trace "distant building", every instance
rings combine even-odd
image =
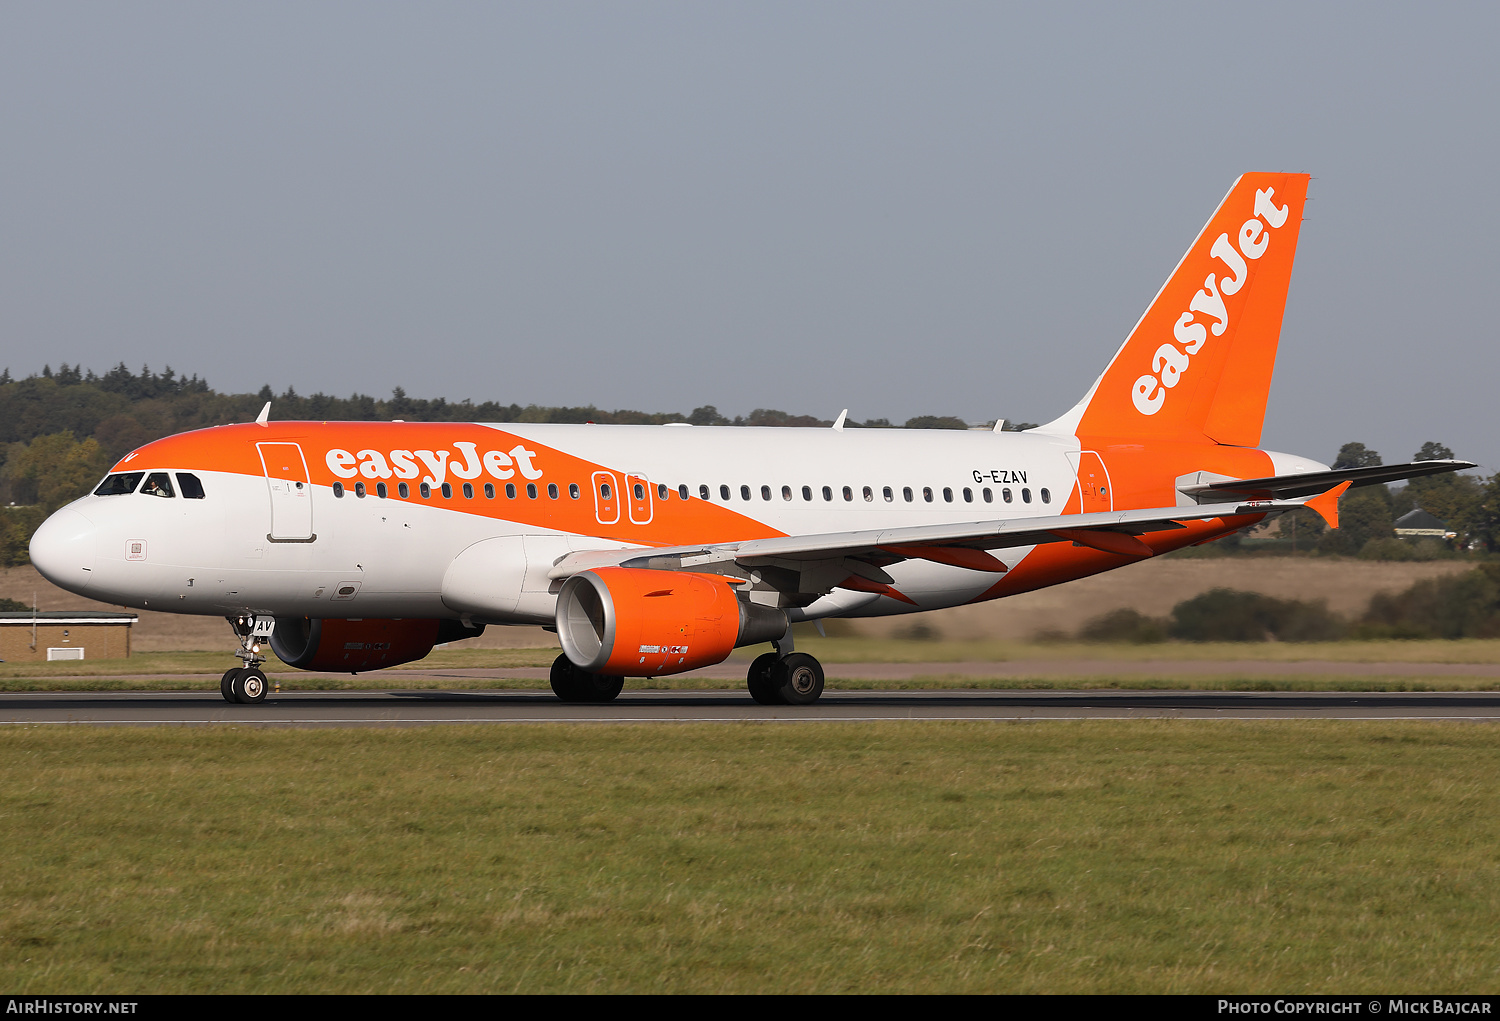
[[[19,662],[76,659],[100,659],[129,657],[131,650],[131,627],[140,620],[135,614],[108,612],[51,611],[34,613],[30,611],[0,611],[0,661]]]
[[[1397,536],[1409,538],[1432,537],[1441,539],[1454,538],[1457,534],[1447,530],[1445,523],[1424,509],[1416,508],[1394,521],[1394,531]]]

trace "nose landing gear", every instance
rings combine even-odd
[[[261,636],[256,634],[257,617],[253,615],[243,615],[233,618],[227,618],[241,647],[234,654],[242,660],[243,666],[227,670],[221,680],[221,694],[227,702],[242,704],[258,704],[265,701],[269,686],[267,677],[260,668],[267,658],[261,652]]]

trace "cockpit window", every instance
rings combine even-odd
[[[134,492],[145,473],[139,472],[113,474],[109,475],[93,493],[99,496],[126,495]]]
[[[178,472],[177,475],[181,496],[186,499],[205,499],[205,493],[201,482],[197,476],[189,473]]]
[[[167,498],[172,498],[175,494],[168,474],[164,472],[156,472],[148,476],[141,490],[141,494]]]

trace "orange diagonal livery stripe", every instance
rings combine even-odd
[[[639,524],[630,513],[619,513],[616,522],[603,524],[595,508],[600,472],[613,477],[612,489],[626,484],[626,473],[495,428],[467,423],[330,423],[284,422],[261,425],[233,425],[189,432],[150,443],[122,458],[113,471],[166,469],[218,471],[260,477],[270,468],[262,467],[261,445],[296,443],[301,447],[311,485],[330,488],[337,482],[351,490],[361,482],[373,493],[377,484],[385,483],[389,497],[439,509],[622,542],[661,546],[776,537],[786,534],[745,515],[691,496],[685,501],[673,487],[667,499],[654,499],[651,520]],[[627,507],[634,492],[611,493],[615,508]],[[483,496],[486,483],[495,486],[495,499]],[[425,481],[432,494],[423,499],[420,487]],[[409,497],[398,496],[401,483],[408,485]],[[515,486],[516,497],[506,496],[506,485]],[[472,487],[473,497],[463,496],[465,482]],[[448,498],[441,491],[445,481],[452,487]]]

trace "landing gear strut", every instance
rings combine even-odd
[[[747,674],[747,685],[753,699],[761,705],[807,705],[818,701],[824,689],[824,673],[820,663],[811,655],[794,652],[790,628],[784,637],[774,643],[777,651],[761,655],[753,661]]]
[[[623,689],[624,677],[597,674],[582,670],[572,663],[565,654],[560,654],[553,663],[550,676],[551,687],[559,699],[565,702],[582,703],[606,703],[614,700]]]
[[[226,671],[221,680],[221,693],[225,700],[232,703],[257,704],[264,702],[269,688],[267,677],[260,668],[267,658],[261,652],[261,639],[255,635],[256,617],[252,615],[243,615],[228,619],[241,647],[234,654],[242,660],[243,666]]]

